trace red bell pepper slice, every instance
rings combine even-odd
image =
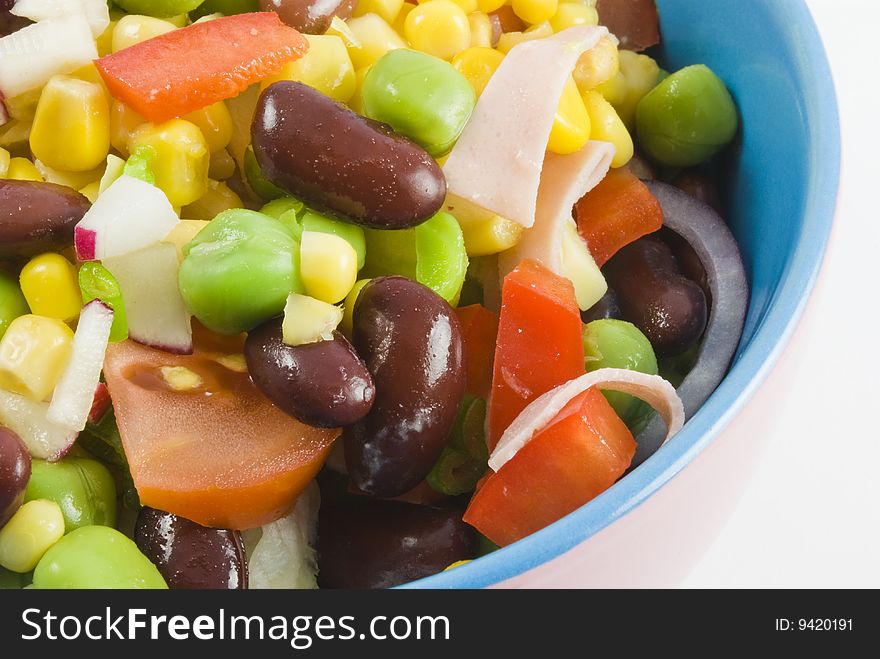
[[[284,24],[275,12],[256,12],[225,17],[193,25],[150,39],[97,60],[96,65],[111,94],[151,122],[158,123],[187,114],[222,100],[234,97],[256,82],[279,71],[286,63],[302,56],[308,49],[308,43],[298,31]]]
[[[663,216],[660,204],[644,183],[626,168],[611,169],[601,183],[576,203],[575,210],[579,233],[584,238],[595,261],[600,267],[612,257],[619,249],[645,235],[655,232],[662,227]]]
[[[466,370],[466,393],[484,400],[488,399],[491,387],[495,349],[499,323],[498,315],[478,304],[458,308],[455,310],[462,328]]]
[[[502,288],[502,302],[488,415],[488,446],[491,451],[504,431],[526,406],[537,397],[585,372],[581,319],[572,282],[557,275],[535,261],[525,260],[505,277]]]
[[[571,400],[546,427],[540,431],[497,472],[485,478],[469,504],[463,519],[499,546],[505,546],[545,527],[580,507],[611,486],[625,471],[631,463],[636,447],[632,434],[597,389],[591,388]]]

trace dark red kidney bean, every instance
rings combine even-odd
[[[634,324],[648,337],[658,356],[673,356],[683,353],[698,342],[705,328],[708,314],[705,295],[698,285],[682,275],[670,247],[656,237],[645,237],[621,249],[603,268],[609,284],[617,293],[623,318]]]
[[[62,249],[73,244],[74,227],[91,206],[87,198],[68,187],[42,182],[10,180],[0,180],[0,257],[27,257],[41,252]]]
[[[706,296],[708,305],[711,309],[711,290],[709,286],[706,272],[702,262],[693,247],[680,235],[665,227],[660,230],[658,235],[671,249],[680,270],[684,276],[699,285]]]
[[[331,428],[349,425],[363,418],[371,409],[375,395],[375,387],[366,366],[342,334],[334,331],[332,340],[290,347],[282,341],[282,319],[274,319],[248,333],[244,351],[250,375],[257,387],[280,409],[304,423],[318,427]]]
[[[317,551],[319,569],[318,576],[319,586],[326,588],[369,589],[391,587],[440,572],[453,563],[476,557],[478,549],[478,538],[474,529],[462,521],[460,511],[392,501],[372,500],[352,505],[322,507],[319,516]]]
[[[588,323],[596,320],[605,319],[621,319],[621,312],[618,297],[614,290],[609,287],[607,291],[600,300],[589,309],[581,312],[582,323]]]
[[[717,185],[711,177],[697,170],[690,169],[684,171],[675,178],[672,182],[673,185],[695,198],[710,206],[719,214],[723,214],[721,198]]]
[[[387,126],[362,117],[310,87],[299,82],[282,81],[269,86],[261,95],[252,126],[253,149],[263,174],[269,180],[313,207],[365,226],[383,229],[397,229],[415,226],[435,214],[442,206],[446,192],[446,181],[436,161],[417,145],[397,135]]]
[[[246,589],[248,580],[246,557],[241,535],[238,531],[209,528],[173,514],[144,506],[139,513],[135,528],[134,538],[139,550],[155,564],[171,589]]]
[[[0,528],[2,528],[21,506],[24,500],[25,493],[31,472],[31,458],[27,449],[17,434],[4,427],[0,427]]]
[[[11,14],[9,10],[13,7],[14,0],[3,0],[0,4],[0,37],[7,36],[33,23],[31,20]]]
[[[452,308],[432,290],[407,278],[394,276],[375,278],[363,288],[354,309],[353,326],[353,344],[371,374],[376,387],[376,399],[370,412],[364,419],[346,429],[343,436],[347,469],[354,485],[365,493],[382,497],[393,497],[403,494],[420,483],[432,468],[446,444],[464,394],[465,380],[461,326]]]
[[[301,32],[311,34],[323,34],[328,28],[334,16],[344,19],[350,17],[357,0],[260,0],[260,7],[262,11],[272,11],[278,14],[283,22]]]

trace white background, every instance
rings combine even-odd
[[[767,420],[769,445],[759,468],[719,538],[683,585],[689,587],[880,587],[880,386],[880,191],[880,70],[876,37],[880,24],[880,3],[875,0],[808,0],[828,51],[840,105],[843,146],[842,179],[835,228],[820,281],[792,347],[781,364],[783,378],[776,376],[773,394],[779,396],[775,417]]]

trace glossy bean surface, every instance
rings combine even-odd
[[[282,319],[274,319],[250,332],[245,345],[245,356],[251,377],[258,388],[278,407],[295,418],[309,425],[329,428],[349,425],[361,419],[370,411],[375,395],[375,388],[369,372],[350,344],[340,332],[334,332],[332,340],[293,346],[285,344],[282,339]]]
[[[0,257],[27,257],[46,251],[58,251],[73,244],[74,227],[90,207],[88,199],[72,189],[59,185],[34,181],[0,180]]]
[[[117,515],[117,503],[115,483],[112,474],[101,462],[87,458],[67,457],[56,462],[48,462],[44,460],[33,460],[32,471],[25,497],[27,501],[41,499],[51,500],[58,504],[64,517],[66,533],[84,526],[96,525],[115,526]]]
[[[446,444],[464,393],[465,378],[461,326],[451,307],[429,288],[403,277],[392,276],[373,279],[361,290],[354,310],[353,325],[353,345],[366,364],[376,386],[376,398],[371,411],[364,419],[346,429],[344,436],[346,462],[352,481],[361,491],[378,496],[391,497],[399,495],[418,485],[430,471]]]
[[[31,458],[26,448],[16,433],[4,427],[0,427],[0,528],[2,528],[23,503],[26,489],[31,473]]]
[[[438,164],[419,146],[397,135],[387,126],[362,117],[306,85],[298,82],[282,81],[269,86],[261,95],[252,126],[253,149],[262,172],[266,178],[314,208],[372,228],[399,229],[417,225],[434,215],[442,206],[446,192],[446,182]]]
[[[609,288],[599,301],[589,309],[581,312],[581,318],[584,323],[588,323],[596,320],[607,319],[620,319],[621,313],[618,297],[613,289]]]
[[[343,19],[350,17],[357,0],[260,0],[260,10],[265,11],[273,11],[278,14],[282,21],[301,32],[309,34],[324,34],[335,15]]]

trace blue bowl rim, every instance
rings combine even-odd
[[[840,172],[840,126],[835,89],[824,46],[813,18],[805,2],[797,2],[791,18],[805,30],[801,34],[806,59],[805,66],[812,77],[810,88],[814,97],[820,99],[812,116],[809,189],[804,209],[802,237],[781,281],[776,298],[746,350],[716,391],[673,441],[662,447],[654,456],[594,500],[555,523],[516,543],[455,569],[406,584],[401,588],[483,588],[502,582],[552,560],[594,535],[643,503],[699,455],[738,414],[766,378],[784,350],[799,323],[821,268],[835,214]]]

